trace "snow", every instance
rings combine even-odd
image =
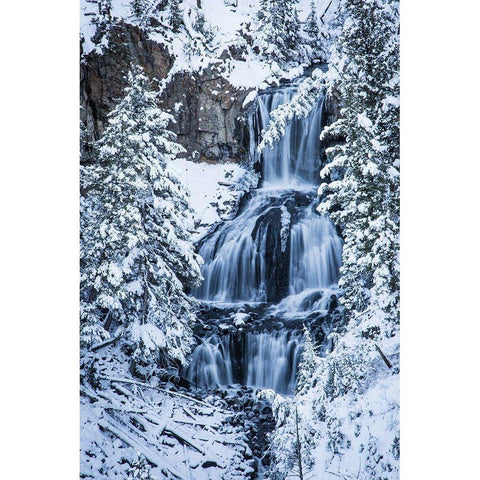
[[[148,461],[151,475],[158,479],[208,480],[219,479],[243,480],[252,470],[250,463],[244,460],[245,453],[250,453],[244,432],[238,427],[231,426],[228,421],[230,413],[223,409],[223,405],[214,405],[171,388],[141,382],[132,378],[128,370],[129,359],[118,346],[103,347],[97,354],[91,353],[83,357],[80,413],[81,417],[80,440],[81,444],[80,463],[80,475],[87,478],[125,480],[129,465],[141,455]],[[86,379],[94,377],[95,387]],[[207,461],[211,462],[208,468],[203,466]],[[95,365],[95,370],[91,371],[91,365]]]
[[[212,164],[204,162],[196,162],[186,159],[177,159],[172,161],[169,167],[186,187],[190,193],[189,201],[194,213],[195,225],[194,240],[198,241],[207,233],[212,226],[223,220],[229,219],[235,211],[242,194],[255,187],[258,181],[258,177],[241,166],[234,163],[224,163]]]
[[[347,437],[350,443],[348,448],[342,448],[342,454],[333,456],[329,452],[327,435],[322,439],[311,455],[318,460],[311,473],[313,477],[322,480],[331,479],[333,474],[345,478],[357,478],[358,472],[366,472],[366,466],[371,462],[385,464],[385,470],[381,478],[398,479],[398,470],[388,471],[388,462],[394,463],[391,449],[398,429],[399,413],[399,384],[398,375],[380,376],[363,394],[356,398],[352,395],[342,396],[335,400],[331,408],[335,411],[343,432]]]
[[[251,322],[251,317],[248,313],[240,312],[236,312],[232,317],[232,321],[235,327],[237,328],[244,327],[250,320]]]
[[[244,108],[254,101],[257,97],[258,96],[258,92],[254,90],[255,91],[252,91],[246,96],[244,101],[242,105],[242,108]]]
[[[260,89],[277,82],[279,78],[294,79],[303,73],[304,66],[290,66],[283,70],[275,62],[269,63],[255,53],[245,39],[246,34],[251,35],[257,21],[258,2],[250,0],[238,0],[236,6],[222,0],[202,0],[202,10],[207,24],[213,32],[213,38],[208,49],[203,48],[190,56],[185,53],[185,46],[196,33],[192,30],[190,12],[196,11],[197,0],[184,0],[180,6],[184,12],[185,27],[191,36],[184,32],[169,36],[155,31],[148,33],[151,39],[166,46],[175,59],[168,78],[178,72],[200,71],[217,63],[218,73],[235,87],[241,89]],[[95,45],[91,39],[97,29],[91,21],[99,17],[97,4],[86,0],[81,0],[81,34],[84,39],[84,55],[93,52],[100,53],[108,44],[107,35],[103,37],[100,45]],[[128,0],[111,0],[111,15],[113,19],[129,23],[135,23]],[[318,0],[317,9],[320,16],[328,8],[322,22],[326,22],[335,14],[337,0],[330,5],[330,0]],[[298,4],[300,21],[306,21],[310,8],[310,0],[300,0]],[[231,46],[240,47],[244,49],[241,59],[221,56]]]

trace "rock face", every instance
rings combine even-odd
[[[243,117],[242,104],[250,90],[237,90],[224,79],[211,67],[200,73],[187,74],[179,73],[174,75],[159,99],[159,105],[174,116],[177,122],[170,127],[178,136],[178,142],[196,159],[207,161],[243,161],[247,151],[247,133]],[[152,84],[166,78],[173,64],[173,59],[162,45],[148,39],[142,29],[126,24],[117,24],[110,29],[109,48],[101,55],[94,53],[84,56],[81,64],[80,97],[82,109],[80,118],[86,127],[90,140],[98,139],[102,133],[107,115],[121,96],[126,83],[124,78],[132,63],[138,63],[143,67],[147,76],[152,80]]]

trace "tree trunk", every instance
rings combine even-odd
[[[297,407],[295,407],[295,413],[296,435],[296,449],[297,457],[299,472],[299,478],[300,480],[304,480],[303,471],[302,461],[301,446],[300,438],[299,434],[298,413]]]

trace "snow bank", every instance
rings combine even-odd
[[[126,480],[129,466],[141,456],[147,460],[147,468],[155,479],[209,480],[218,479],[243,480],[252,472],[251,461],[246,460],[251,454],[242,428],[231,426],[229,420],[231,413],[224,410],[224,405],[213,405],[188,394],[168,389],[168,385],[147,384],[132,378],[128,371],[129,358],[117,347],[109,346],[95,354],[91,353],[83,358],[81,394],[80,461],[80,477],[85,478],[116,480]],[[90,370],[93,363],[96,371]]]
[[[195,162],[185,159],[175,159],[169,167],[187,188],[190,192],[190,203],[194,212],[195,224],[195,231],[194,240],[197,241],[206,234],[210,227],[223,220],[230,218],[235,211],[242,194],[255,187],[258,182],[258,177],[237,164],[229,163],[212,164],[203,162]]]

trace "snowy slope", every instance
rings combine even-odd
[[[249,0],[238,0],[236,6],[229,5],[236,2],[225,0],[202,0],[202,13],[213,34],[210,47],[194,54],[186,55],[184,46],[190,41],[192,14],[197,4],[197,0],[184,0],[180,6],[184,13],[183,17],[185,26],[179,33],[173,35],[163,32],[149,31],[149,38],[166,46],[175,59],[170,75],[183,71],[199,71],[222,60],[221,64],[217,65],[218,72],[234,86],[238,88],[263,88],[280,77],[292,79],[303,73],[303,65],[282,71],[276,63],[268,63],[261,57],[254,53],[247,38],[255,35],[256,18],[260,2]],[[103,17],[96,3],[89,0],[81,0],[80,23],[84,54],[92,52],[100,53],[108,44],[108,35],[104,36],[99,44],[91,42],[96,30],[94,23],[101,21]],[[129,0],[111,0],[111,9],[108,23],[112,24],[118,21],[137,24],[137,20],[133,17]],[[317,11],[325,24],[335,15],[337,0],[318,0]],[[305,20],[309,14],[310,0],[300,0],[298,4],[300,22]],[[243,51],[241,58],[233,58],[228,50],[232,46]]]
[[[250,453],[244,433],[237,427],[232,427],[227,420],[230,415],[220,404],[214,405],[164,386],[160,388],[154,384],[146,384],[132,378],[128,372],[128,359],[118,347],[109,346],[85,356],[82,363],[81,408],[81,438],[80,477],[84,478],[125,480],[129,466],[128,462],[133,463],[141,454],[152,466],[150,472],[156,479],[206,480],[213,479],[243,480],[253,468],[244,459],[245,453]],[[95,363],[94,372],[89,366]]]
[[[194,212],[195,230],[194,240],[197,241],[208,232],[209,228],[221,221],[229,218],[235,211],[242,194],[255,187],[259,177],[237,164],[229,163],[212,164],[203,162],[195,162],[185,159],[176,159],[170,164],[170,168],[188,189],[190,193],[190,203]]]

